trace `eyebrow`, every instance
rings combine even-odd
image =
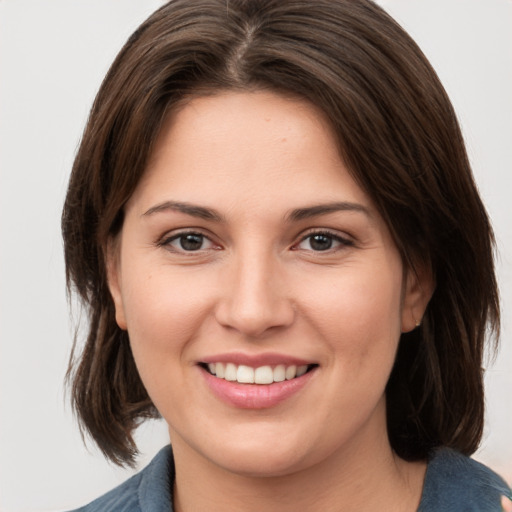
[[[186,202],[166,201],[148,209],[142,216],[147,216],[166,211],[175,211],[195,217],[218,222],[223,222],[224,218],[220,213],[213,209],[191,204]]]
[[[336,202],[311,206],[309,207],[294,209],[287,216],[287,220],[294,221],[298,221],[341,211],[357,212],[362,213],[371,218],[371,214],[368,208],[359,203],[347,202]]]
[[[370,211],[364,206],[358,203],[347,202],[343,201],[317,205],[295,209],[288,213],[285,217],[287,221],[298,221],[332,213],[343,211],[359,212],[371,217]],[[142,216],[149,216],[158,213],[168,211],[176,211],[187,215],[217,222],[225,222],[224,217],[214,209],[200,206],[185,202],[170,201],[166,201],[148,209]]]

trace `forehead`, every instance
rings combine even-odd
[[[158,136],[145,173],[134,195],[152,203],[171,193],[184,201],[217,202],[224,201],[227,206],[234,197],[246,197],[248,208],[251,203],[294,200],[298,202],[341,200],[340,194],[350,196],[351,200],[368,203],[368,198],[351,177],[340,155],[335,135],[326,117],[317,107],[305,100],[287,97],[274,93],[260,92],[230,92],[191,99],[167,116]]]

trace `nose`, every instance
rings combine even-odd
[[[216,319],[222,326],[233,329],[250,338],[259,338],[269,331],[289,326],[294,322],[295,311],[292,298],[288,296],[285,276],[278,262],[271,256],[265,256],[253,254],[249,257],[240,256],[238,260],[231,265],[222,284],[222,298],[219,302],[216,311]]]

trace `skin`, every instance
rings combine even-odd
[[[419,505],[426,464],[404,462],[393,453],[387,437],[385,390],[401,332],[411,331],[422,317],[433,287],[425,271],[415,275],[405,270],[389,230],[364,191],[353,180],[340,157],[333,134],[324,116],[310,103],[267,92],[225,93],[193,99],[168,117],[161,130],[145,174],[126,207],[123,231],[111,244],[108,257],[109,281],[119,327],[127,329],[138,370],[151,398],[168,424],[177,470],[174,498],[177,511],[204,510],[350,511],[365,508],[412,511]],[[232,352],[253,355],[272,352],[317,364],[305,387],[274,407],[246,410],[226,403],[210,392],[199,361]],[[182,232],[202,234],[198,250],[184,250]],[[346,208],[300,216],[308,207],[335,204]],[[215,211],[209,219],[203,210],[176,209],[173,201]],[[316,233],[330,248],[320,251],[311,236]]]

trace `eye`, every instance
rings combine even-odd
[[[164,239],[160,244],[161,245],[170,249],[176,252],[194,252],[212,249],[217,247],[211,240],[201,233],[195,232],[180,232]]]
[[[293,248],[304,250],[317,252],[330,251],[339,249],[341,247],[354,245],[351,241],[336,234],[329,232],[313,232],[302,238],[302,240]]]

